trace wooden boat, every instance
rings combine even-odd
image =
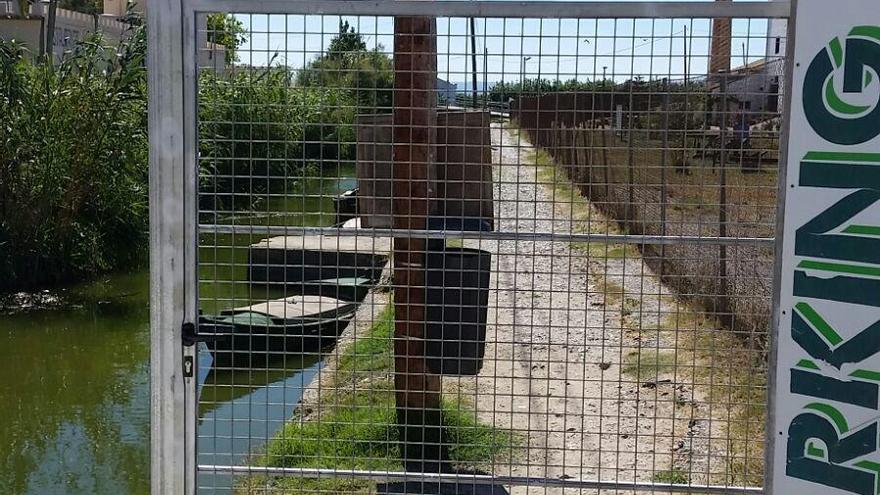
[[[373,285],[373,279],[366,277],[345,277],[320,280],[305,281],[294,287],[299,287],[301,294],[306,295],[316,295],[338,299],[344,301],[359,302],[363,300]]]
[[[316,350],[335,340],[345,327],[357,309],[357,303],[316,295],[301,295],[256,304],[224,311],[218,316],[202,317],[202,327],[214,325],[227,329],[231,327],[231,332],[219,331],[217,337],[208,341],[209,348],[216,357],[223,354],[276,354],[297,353],[306,350]],[[211,332],[199,330],[205,335]]]
[[[377,238],[369,235],[357,236],[329,235],[294,235],[268,238],[249,246],[249,278],[251,282],[277,284],[294,289],[300,282],[338,278],[365,277],[373,279],[379,278],[392,250],[392,242],[390,238]]]

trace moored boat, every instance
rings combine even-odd
[[[346,326],[357,309],[357,303],[316,295],[300,295],[227,310],[216,316],[203,316],[201,325],[205,327],[215,326],[231,329],[218,334],[207,343],[215,357],[224,354],[282,354],[318,349],[334,341]],[[205,335],[210,332],[199,331]]]
[[[333,298],[345,301],[358,302],[363,300],[373,285],[373,280],[368,277],[346,277],[342,278],[337,278],[318,280],[305,281],[296,286],[302,295],[316,295]]]

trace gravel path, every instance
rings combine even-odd
[[[589,254],[596,251],[561,242],[537,241],[465,241],[465,245],[493,252],[493,274],[485,366],[477,378],[444,378],[444,392],[473,393],[478,414],[483,421],[519,432],[527,444],[506,463],[493,466],[495,474],[562,479],[652,481],[658,472],[704,472],[709,468],[696,461],[710,449],[694,439],[708,436],[708,432],[699,433],[701,426],[696,397],[687,380],[655,372],[649,379],[625,369],[629,353],[675,344],[660,329],[666,313],[678,309],[674,295],[659,282],[638,256],[617,258]],[[495,189],[496,229],[502,231],[567,233],[573,224],[566,205],[554,200],[552,188],[538,183],[533,148],[516,134],[493,123],[492,136]],[[511,488],[511,493],[597,493],[592,491],[531,486]],[[690,482],[706,481],[691,475]]]

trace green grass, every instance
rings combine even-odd
[[[318,415],[305,422],[291,421],[270,442],[260,461],[263,465],[282,467],[402,471],[392,376],[393,363],[391,345],[394,328],[394,311],[389,305],[382,313],[366,336],[360,338],[340,357],[334,390],[322,398]],[[493,460],[510,454],[521,442],[512,432],[498,429],[480,422],[470,405],[462,401],[445,399],[442,404],[442,414],[452,464],[465,469],[478,469],[489,466]],[[359,480],[286,478],[270,480],[270,483],[295,493],[323,490],[329,493],[371,493],[375,483]],[[263,485],[266,480],[247,480]]]
[[[664,350],[647,348],[631,352],[624,357],[624,361],[622,369],[623,373],[631,376],[640,381],[647,380],[657,380],[662,374],[674,372],[676,361],[676,353],[671,350]]]
[[[691,482],[687,472],[677,469],[672,469],[667,471],[660,471],[655,473],[653,477],[654,481],[659,483],[676,484],[687,484]]]

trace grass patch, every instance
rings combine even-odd
[[[725,410],[728,459],[729,469],[725,478],[711,481],[740,485],[759,486],[763,483],[764,469],[764,445],[766,406],[766,373],[758,372],[764,364],[758,360],[761,353],[755,350],[759,343],[729,331],[717,331],[724,327],[709,314],[695,310],[684,310],[677,314],[671,315],[662,323],[663,331],[677,336],[678,346],[676,375],[693,380],[702,396],[708,401]]]
[[[654,482],[670,484],[687,484],[691,481],[687,472],[676,469],[665,471],[659,471],[654,474],[653,478]]]
[[[657,380],[661,375],[670,373],[675,370],[676,360],[676,355],[675,351],[648,348],[630,352],[624,358],[622,372],[633,377],[638,381],[653,380]]]
[[[394,328],[394,309],[390,306],[381,313],[366,336],[358,339],[339,359],[339,366],[333,391],[324,396],[317,416],[303,422],[295,420],[286,425],[269,444],[260,461],[263,465],[282,467],[402,471],[392,376],[393,362],[391,345]],[[490,465],[522,443],[512,432],[481,423],[470,405],[458,400],[443,400],[442,413],[452,465],[467,469],[479,469]],[[291,493],[322,491],[330,493],[372,493],[376,484],[369,481],[326,478],[289,478],[269,479],[256,477],[245,481],[257,486],[274,486]]]

